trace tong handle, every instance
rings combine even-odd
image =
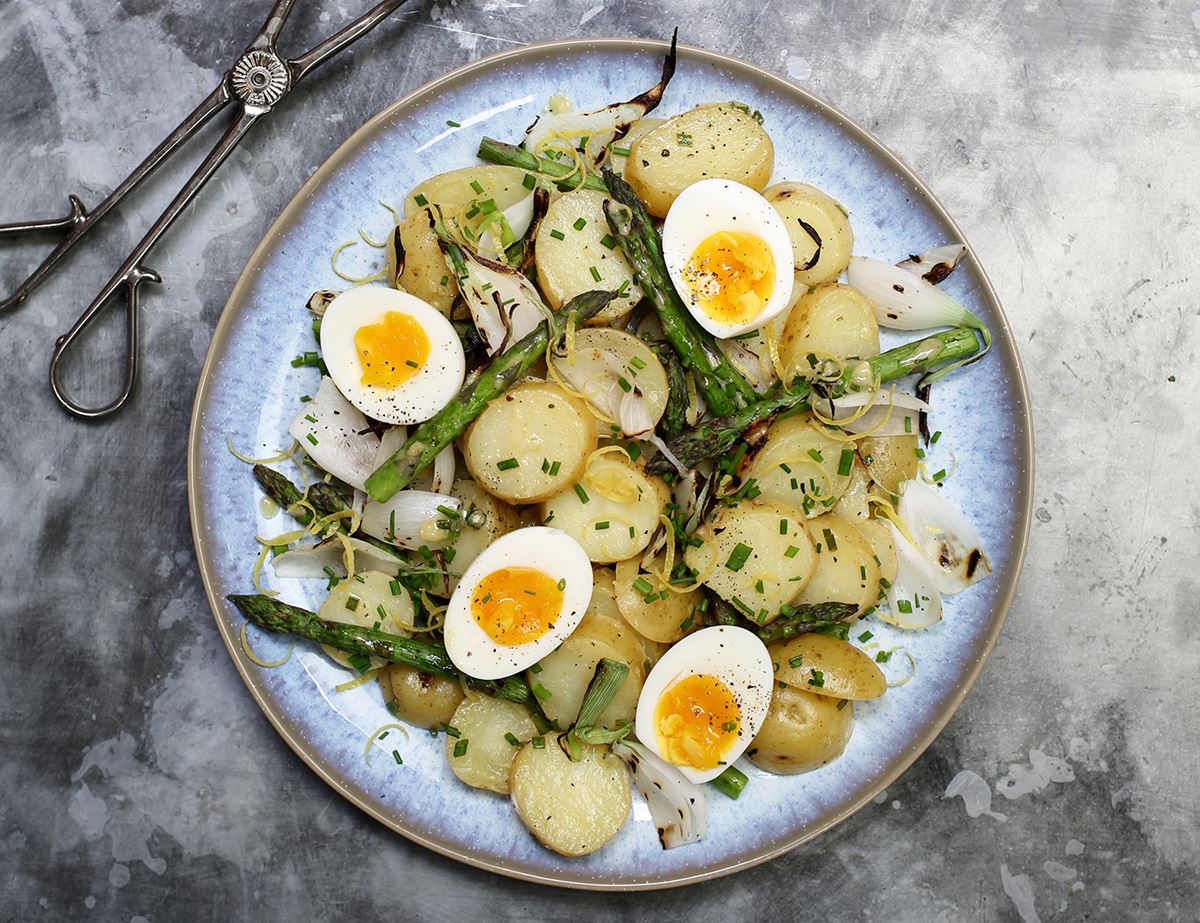
[[[119,410],[132,394],[136,381],[137,364],[138,298],[140,285],[146,281],[162,282],[158,274],[142,265],[145,256],[230,154],[245,133],[261,114],[243,108],[211,151],[109,281],[67,332],[57,339],[50,366],[50,384],[56,398],[66,410],[76,416],[88,419],[102,418]],[[82,332],[124,288],[127,317],[127,348],[123,389],[114,399],[99,407],[85,406],[70,396],[60,379],[61,365],[65,355]]]
[[[62,256],[84,232],[90,214],[77,196],[69,194],[70,213],[63,218],[22,223],[0,225],[0,237],[14,237],[20,235],[58,231],[68,231],[59,243],[12,294],[0,302],[0,313],[17,306],[54,266]]]

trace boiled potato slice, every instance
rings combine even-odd
[[[556,309],[577,295],[599,289],[614,291],[626,285],[626,292],[593,317],[589,324],[605,325],[628,313],[642,297],[640,289],[634,284],[633,271],[619,246],[605,243],[612,240],[602,205],[608,196],[596,190],[577,189],[557,197],[550,205],[535,237],[535,260],[539,286],[549,305]]]
[[[855,289],[838,283],[826,283],[801,296],[789,313],[779,345],[780,357],[788,376],[809,375],[813,367],[810,355],[818,360],[832,358],[843,360],[851,357],[866,358],[877,355],[880,350],[879,332],[871,303]]]
[[[799,689],[838,699],[862,700],[877,698],[883,695],[887,688],[886,678],[869,655],[848,642],[832,636],[815,633],[808,633],[770,645],[771,660],[779,666],[775,676],[776,680]]]
[[[581,856],[596,851],[611,839],[625,823],[631,807],[631,788],[627,767],[607,747],[582,745],[583,756],[577,763],[571,760],[559,742],[560,734],[535,739],[522,748],[511,769],[511,794],[518,815],[534,836],[545,846],[565,856]]]
[[[861,524],[870,518],[869,495],[871,480],[866,468],[856,454],[853,459],[847,488],[829,511]]]
[[[845,209],[834,199],[815,187],[806,183],[782,182],[765,189],[763,195],[775,208],[785,223],[793,249],[796,281],[810,288],[835,279],[848,265],[852,252],[854,238]]]
[[[665,122],[664,118],[650,117],[644,117],[635,122],[622,138],[614,142],[610,149],[610,154],[607,163],[617,175],[624,176],[628,160],[628,154],[620,152],[631,150],[632,145],[637,139]]]
[[[594,568],[593,596],[587,613],[580,627],[584,628],[589,621],[598,620],[612,623],[622,635],[627,634],[636,639],[639,647],[634,656],[634,662],[640,662],[644,671],[648,672],[665,651],[667,645],[658,642],[633,629],[630,622],[624,618],[616,599],[613,571],[610,567]]]
[[[810,771],[831,762],[843,752],[850,738],[853,725],[854,708],[852,701],[835,699],[789,686],[776,684],[768,715],[747,752],[751,762],[763,769],[778,774],[790,774]]]
[[[813,424],[812,418],[806,415],[797,415],[778,420],[769,428],[766,442],[741,473],[744,482],[753,477],[761,500],[774,500],[792,504],[811,517],[826,512],[851,484],[850,475],[840,473],[853,467],[854,444],[838,441]]]
[[[477,483],[501,500],[518,504],[538,502],[567,489],[581,477],[586,460],[597,447],[596,420],[583,401],[570,396],[559,386],[551,382],[533,380],[520,383],[489,403],[464,436],[463,452],[467,466]]]
[[[515,167],[492,165],[481,165],[462,168],[435,175],[421,183],[410,192],[405,201],[404,212],[406,219],[428,206],[439,206],[447,219],[453,218],[468,226],[477,225],[481,219],[467,220],[463,216],[475,202],[494,200],[497,210],[502,212],[531,193],[524,183],[527,171]],[[476,190],[472,183],[477,184],[482,192]]]
[[[463,522],[459,536],[453,543],[454,555],[449,568],[454,573],[464,573],[466,569],[485,548],[501,536],[519,527],[521,523],[516,511],[506,503],[493,496],[472,480],[458,479],[451,485],[450,494],[461,501]],[[475,510],[484,513],[484,524],[476,529],[465,522]],[[451,577],[449,581],[451,593],[457,585],[459,577]]]
[[[700,581],[748,617],[764,624],[777,617],[783,604],[793,602],[813,575],[817,559],[805,525],[805,517],[796,507],[780,502],[743,502],[734,506],[720,509],[716,519],[696,529],[695,537],[701,540],[701,545],[688,547],[685,553],[686,564],[698,572]]]
[[[662,480],[645,475],[622,451],[595,456],[589,461],[580,481],[543,503],[543,522],[564,531],[579,542],[594,563],[611,563],[629,558],[645,549],[658,527],[662,510],[662,496],[655,482]]]
[[[456,278],[448,269],[431,226],[428,210],[422,209],[406,217],[399,226],[400,241],[404,251],[403,270],[398,279],[399,287],[430,304],[447,317],[458,293]]]
[[[631,666],[636,676],[636,683],[639,690],[644,677],[646,656],[649,649],[645,640],[622,619],[614,620],[589,611],[576,629],[573,635],[582,638],[588,638],[607,644],[617,651],[617,659]]]
[[[406,665],[391,663],[380,676],[386,700],[390,703],[394,714],[402,721],[429,729],[437,729],[450,722],[464,695],[461,684],[456,680],[434,675]]]
[[[889,530],[878,520],[871,519],[854,523],[871,546],[879,569],[881,590],[885,590],[895,581],[898,570],[898,558]]]
[[[641,570],[640,558],[636,557],[617,564],[613,587],[617,605],[624,619],[636,632],[653,641],[668,644],[678,641],[694,623],[696,610],[704,597],[698,589],[680,593],[666,587],[658,575]],[[653,565],[658,569],[662,564],[661,556]]]
[[[701,106],[671,118],[633,142],[624,175],[652,215],[664,217],[675,199],[685,187],[704,179],[719,178],[733,180],[761,191],[769,181],[773,166],[773,146],[770,136],[746,110],[729,103],[714,103]]]
[[[918,438],[916,433],[885,437],[866,437],[858,441],[858,452],[873,480],[889,494],[897,494],[901,482],[916,477],[919,460],[917,454]]]
[[[446,757],[453,772],[461,781],[473,787],[486,789],[502,794],[508,794],[511,768],[522,744],[536,735],[536,729],[527,709],[519,704],[481,694],[471,693],[459,705],[449,723],[458,733],[457,737],[448,732],[445,736]],[[519,742],[515,746],[506,735],[510,735]]]
[[[815,571],[795,601],[795,605],[816,604],[828,602],[854,603],[859,614],[873,605],[878,597],[879,583],[879,567],[875,561],[874,550],[854,523],[839,516],[830,514],[806,521],[813,542],[817,550]]]
[[[669,393],[666,371],[655,353],[639,338],[622,330],[600,327],[581,330],[575,334],[573,352],[569,355],[554,355],[552,360],[556,374],[591,402],[606,417],[617,418],[621,401],[627,392],[620,382],[621,378],[642,397],[651,425],[656,425],[665,411]]]
[[[401,588],[399,593],[392,593],[393,575],[377,571],[364,571],[349,579],[340,580],[330,591],[318,614],[322,619],[367,628],[377,628],[382,631],[410,637],[409,629],[414,625],[415,610],[409,593]],[[321,646],[328,656],[342,666],[354,670],[350,660],[351,655],[327,645]],[[371,662],[373,669],[382,666],[384,662],[372,657]]]
[[[614,729],[621,720],[632,723],[644,674],[640,661],[631,663],[629,653],[608,642],[591,637],[587,632],[580,634],[578,629],[558,647],[527,672],[527,678],[547,718],[565,728],[575,721],[588,686],[594,676],[597,664],[604,658],[626,663],[631,669],[608,707],[601,714],[598,724]]]

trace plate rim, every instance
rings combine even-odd
[[[349,789],[319,762],[269,705],[239,653],[240,644],[222,619],[223,601],[216,594],[202,532],[204,517],[199,501],[200,423],[215,374],[216,355],[229,337],[236,311],[229,309],[245,297],[263,257],[276,245],[282,229],[320,185],[385,122],[421,98],[509,61],[577,50],[662,51],[671,44],[661,39],[609,36],[549,40],[527,44],[470,61],[424,83],[376,112],[345,139],[298,189],[264,233],[242,268],[213,330],[194,394],[188,433],[186,473],[191,533],[200,576],[218,632],[243,683],[278,735],[323,782],[370,817],[414,843],[472,867],[524,881],[571,889],[606,892],[661,890],[715,879],[765,863],[830,830],[863,808],[904,773],[944,730],[977,680],[996,643],[1017,591],[1028,547],[1033,508],[1035,465],[1032,407],[1022,361],[1007,316],[987,274],[961,228],[920,176],[881,140],[829,102],[774,72],[737,57],[680,42],[677,49],[689,59],[740,71],[786,95],[798,97],[879,156],[918,191],[938,217],[952,229],[971,254],[980,280],[980,294],[1005,330],[1005,349],[995,351],[1008,367],[1016,400],[1014,411],[1020,472],[1019,534],[1009,581],[998,595],[991,622],[976,656],[931,725],[892,760],[891,765],[858,796],[818,824],[787,834],[754,855],[660,879],[637,881],[605,881],[505,864],[503,858],[469,853],[397,824]]]

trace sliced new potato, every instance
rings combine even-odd
[[[457,574],[464,573],[466,569],[484,549],[501,536],[521,525],[519,517],[513,507],[493,496],[474,481],[466,479],[457,479],[450,488],[450,495],[460,500],[462,505],[462,524],[459,536],[452,544],[455,553],[448,569]],[[483,514],[483,523],[478,527],[471,526],[468,522],[477,511]],[[457,586],[459,577],[453,576],[449,578],[450,592]]]
[[[415,611],[412,600],[407,591],[393,592],[393,575],[377,571],[364,571],[349,579],[340,580],[330,591],[318,613],[321,619],[368,628],[375,628],[390,633],[410,637],[409,629],[414,625]],[[349,669],[354,669],[349,658],[353,655],[327,645],[321,645],[326,654],[337,663]],[[371,658],[372,668],[378,668],[385,662]]]
[[[447,317],[458,293],[456,278],[448,269],[434,233],[430,225],[430,212],[425,209],[420,209],[410,215],[406,216],[399,226],[400,241],[404,251],[403,271],[397,280],[400,288],[427,302]]]
[[[885,437],[867,437],[858,441],[858,452],[873,480],[889,494],[897,494],[901,483],[916,477],[919,459],[917,455],[918,437],[916,433]]]
[[[553,354],[552,360],[556,374],[591,402],[594,407],[609,418],[617,418],[621,400],[635,388],[643,400],[650,429],[657,424],[665,411],[669,393],[666,371],[657,356],[641,339],[624,331],[605,327],[582,329],[575,334],[573,351]],[[631,387],[628,392],[621,383],[621,378]]]
[[[619,246],[607,244],[612,240],[602,205],[608,196],[596,190],[578,189],[563,194],[552,201],[539,227],[535,240],[535,260],[539,286],[549,305],[556,309],[577,295],[598,289],[613,291],[625,286],[626,292],[614,300],[588,322],[594,325],[607,324],[627,314],[643,296],[634,282],[633,271]]]
[[[610,623],[617,628],[620,635],[629,635],[636,639],[638,647],[635,651],[634,660],[640,659],[643,669],[647,673],[666,650],[667,645],[652,639],[636,629],[624,616],[617,601],[613,570],[609,568],[596,568],[594,573],[593,594],[591,604],[583,622],[580,627],[586,629],[587,624],[595,620]]]
[[[402,721],[429,729],[437,729],[450,722],[464,695],[460,681],[428,673],[410,666],[401,664],[390,664],[380,676],[384,689],[385,699],[390,703],[394,714]]]
[[[814,633],[806,633],[786,641],[778,642],[769,646],[772,662],[778,666],[775,676],[776,680],[799,689],[838,699],[863,700],[877,698],[883,695],[887,688],[886,678],[869,655],[850,643],[829,635]]]
[[[767,717],[747,752],[751,762],[763,769],[778,774],[791,774],[811,771],[836,759],[844,750],[850,738],[853,726],[854,707],[852,701],[835,699],[790,686],[776,684]]]
[[[873,548],[853,522],[829,513],[806,522],[816,550],[816,565],[812,576],[795,601],[795,605],[816,604],[831,602],[854,603],[859,614],[874,605],[878,596],[879,585],[879,567],[876,563]]]
[[[522,744],[536,735],[536,729],[528,711],[524,706],[505,700],[472,692],[459,705],[449,723],[457,732],[457,737],[448,732],[445,736],[446,757],[453,772],[461,781],[473,787],[486,789],[502,794],[508,794],[511,768]],[[515,746],[507,735],[511,735],[519,742]]]
[[[734,506],[720,509],[715,519],[696,530],[695,537],[701,540],[700,546],[689,546],[685,553],[686,564],[697,571],[699,580],[749,618],[764,624],[776,618],[783,604],[793,602],[813,575],[816,564],[815,550],[804,525],[805,517],[795,506],[775,501],[763,502],[744,501]]]
[[[632,557],[646,548],[659,525],[663,504],[663,486],[660,478],[646,475],[621,451],[591,457],[580,480],[546,501],[542,506],[543,523],[561,529],[579,542],[594,563],[612,563]]]
[[[847,488],[829,511],[861,524],[870,518],[869,494],[872,479],[861,461],[856,454],[853,458]],[[851,446],[846,444],[846,449]]]
[[[569,488],[581,477],[586,460],[597,447],[596,420],[583,401],[570,396],[556,383],[532,380],[520,383],[490,402],[468,430],[463,441],[463,453],[467,465],[476,482],[501,500],[517,504],[538,502]]]
[[[793,182],[776,183],[764,191],[763,195],[775,208],[785,223],[793,249],[796,281],[808,287],[835,280],[848,265],[852,252],[854,239],[846,211],[836,200],[810,184]]]
[[[842,360],[852,357],[865,358],[877,355],[880,351],[879,332],[871,303],[855,289],[838,283],[826,283],[801,296],[790,312],[779,345],[780,357],[789,377],[797,375],[808,376],[813,369],[812,356],[819,360],[831,358]]]
[[[547,718],[565,728],[575,721],[585,693],[594,675],[597,665],[603,657],[630,665],[630,671],[608,707],[602,712],[598,724],[614,729],[621,720],[632,723],[644,674],[640,660],[630,656],[630,651],[591,636],[587,630],[581,635],[578,630],[528,672],[527,678]]]
[[[753,477],[761,500],[774,500],[793,504],[810,517],[820,515],[845,493],[851,482],[850,475],[840,473],[853,467],[854,444],[834,439],[815,425],[809,415],[797,415],[778,420],[768,430],[766,442],[741,473],[743,481]]]
[[[494,165],[480,165],[457,169],[430,177],[414,188],[406,198],[403,210],[406,218],[429,206],[439,206],[447,219],[453,218],[466,226],[477,226],[482,218],[465,219],[464,215],[474,203],[494,200],[497,211],[502,211],[532,193],[524,184],[527,171],[514,167]]]
[[[622,617],[639,634],[655,642],[669,644],[679,640],[694,623],[696,610],[704,597],[698,589],[680,593],[667,587],[656,573],[642,570],[640,557],[635,557],[617,564],[613,586],[616,603]],[[661,568],[663,561],[661,557],[652,564],[657,571]]]
[[[856,527],[872,548],[879,572],[881,590],[885,590],[895,581],[898,570],[898,562],[897,553],[889,531],[883,523],[878,520],[855,521]]]
[[[671,118],[633,141],[624,176],[652,215],[663,217],[683,189],[703,179],[720,178],[733,180],[761,191],[769,181],[773,166],[773,145],[770,137],[760,124],[744,109],[729,103],[715,103],[704,105]]]
[[[574,763],[560,745],[560,735],[550,735],[525,744],[513,764],[511,776],[511,796],[519,817],[535,837],[545,846],[565,856],[582,856],[598,850],[619,831],[629,815],[632,798],[628,771],[622,760],[611,753],[608,747],[582,744],[582,758]]]

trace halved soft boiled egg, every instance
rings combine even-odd
[[[774,682],[771,660],[765,644],[752,632],[735,626],[713,626],[696,632],[675,643],[652,668],[641,690],[636,713],[635,732],[638,740],[662,759],[678,767],[684,775],[696,783],[711,781],[742,755],[763,724],[770,705]]]
[[[444,640],[448,654],[457,668],[467,675],[484,680],[504,678],[530,667],[554,650],[580,623],[590,603],[593,585],[591,563],[586,552],[573,538],[557,528],[533,526],[506,533],[481,552],[466,570],[453,593],[445,615]]]
[[[320,326],[321,355],[336,386],[351,403],[369,417],[392,425],[425,422],[450,402],[462,386],[465,374],[465,358],[461,340],[449,321],[428,303],[410,294],[382,287],[359,287],[339,294],[327,307]]]
[[[752,188],[730,180],[708,178],[686,187],[669,208],[662,231],[665,262],[676,289],[696,321],[707,331],[722,340],[753,330],[780,314],[790,303],[793,285],[794,255],[784,221],[770,203]]]

